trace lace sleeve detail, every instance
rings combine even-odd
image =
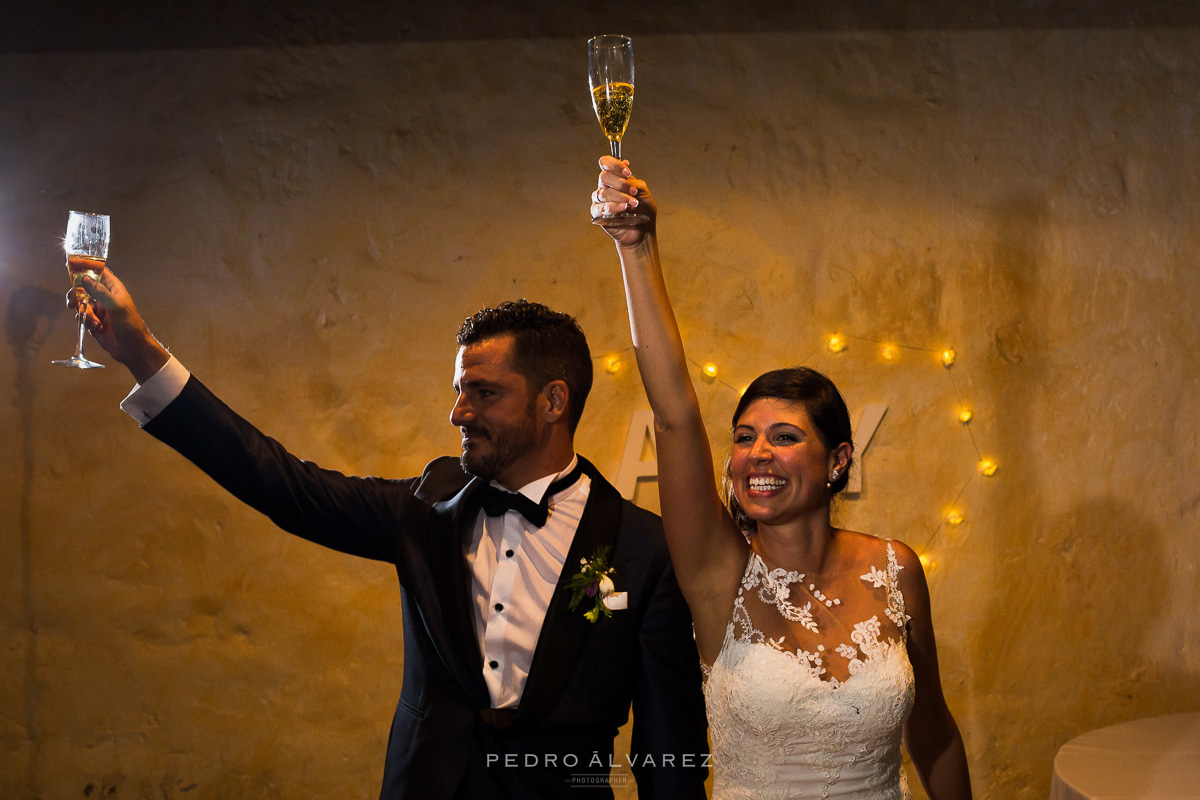
[[[903,641],[907,642],[907,623],[910,618],[905,612],[904,598],[899,583],[899,572],[903,568],[899,563],[891,540],[887,540],[887,554],[888,558],[886,579],[888,604],[885,614],[896,626],[899,630]]]

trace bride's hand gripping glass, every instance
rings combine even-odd
[[[621,143],[631,116],[635,83],[632,41],[627,35],[601,35],[588,40],[588,67],[593,106],[614,158],[621,159]],[[629,211],[593,217],[594,224],[612,227],[633,227],[649,221],[647,215]]]

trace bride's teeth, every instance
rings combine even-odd
[[[783,486],[785,482],[783,480],[774,478],[752,478],[748,480],[750,488],[756,490],[768,490],[778,488]]]

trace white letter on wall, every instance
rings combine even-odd
[[[652,410],[646,409],[633,412],[619,469],[614,483],[621,496],[632,502],[635,496],[638,479],[646,477],[657,478],[657,460],[643,460],[642,455],[647,437],[652,447],[656,447],[656,443]]]
[[[853,428],[853,441],[855,457],[858,462],[857,469],[852,469],[849,481],[845,493],[858,495],[862,492],[864,456],[866,451],[887,410],[886,404],[870,404],[864,406],[858,422]]]

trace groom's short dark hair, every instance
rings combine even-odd
[[[457,342],[463,346],[508,334],[514,337],[512,355],[515,369],[525,377],[534,392],[540,391],[550,381],[561,380],[568,386],[568,425],[572,434],[576,429],[593,382],[592,359],[585,335],[573,316],[550,309],[543,304],[521,300],[504,302],[493,308],[484,308],[467,318],[458,330]]]

